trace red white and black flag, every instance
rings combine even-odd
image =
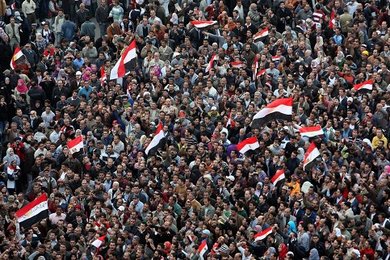
[[[206,74],[207,73],[214,67],[214,63],[216,56],[216,54],[213,54],[205,70]]]
[[[258,140],[256,137],[249,137],[251,138],[247,138],[241,142],[237,144],[237,148],[240,153],[243,154],[248,151],[251,150],[255,150],[260,147]]]
[[[205,28],[209,26],[213,25],[217,23],[216,21],[199,20],[195,20],[197,21],[191,21],[191,24],[197,28],[200,29]]]
[[[48,217],[49,213],[48,208],[48,201],[46,193],[44,193],[33,201],[28,204],[17,211],[16,212],[15,214],[20,227],[28,228],[42,220]]]
[[[273,229],[274,228],[270,227],[265,229],[260,232],[258,232],[254,237],[255,242],[260,241],[264,239],[269,235],[272,233]]]
[[[320,153],[314,142],[312,142],[308,148],[304,156],[303,167],[304,171],[305,170],[311,169],[314,166],[316,162],[316,158],[320,156]]]
[[[276,186],[278,182],[283,180],[284,178],[285,180],[285,171],[283,169],[279,169],[279,171],[278,169],[273,177],[272,176],[271,182],[272,182],[274,186]]]
[[[266,29],[263,29],[254,35],[253,38],[255,41],[264,37],[268,36],[269,32],[268,28],[264,28]]]
[[[20,49],[19,47],[16,47],[14,51],[14,53],[10,62],[10,66],[12,70],[15,70],[19,64],[29,63],[28,62],[26,57]]]
[[[67,143],[68,148],[71,154],[76,153],[83,149],[84,147],[83,138],[84,137],[80,135],[74,139],[73,139],[68,142]]]
[[[353,87],[353,88],[355,91],[366,90],[371,91],[373,88],[373,82],[374,84],[373,80],[368,80],[366,81],[365,81],[359,84],[355,84]]]
[[[267,105],[266,107],[262,109],[253,117],[252,122],[251,124],[252,128],[258,128],[272,120],[280,119],[281,120],[292,120],[292,113],[293,99],[291,98],[280,98]]]
[[[303,127],[299,129],[301,136],[310,138],[313,137],[317,136],[324,135],[323,129],[322,129],[320,125],[317,126]]]
[[[115,79],[122,78],[132,70],[136,69],[137,63],[137,62],[136,41],[134,39],[130,44],[125,50],[122,54],[120,58],[112,69],[110,75],[110,80]]]
[[[152,140],[149,144],[145,150],[146,155],[148,155],[151,150],[157,147],[160,143],[165,137],[165,135],[163,129],[163,124],[160,122],[157,127],[155,134]]]

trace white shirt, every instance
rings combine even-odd
[[[35,13],[36,5],[34,1],[33,0],[29,0],[31,1],[29,2],[26,0],[22,3],[22,11],[25,15],[26,17],[28,14],[32,14]]]

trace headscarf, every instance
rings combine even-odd
[[[320,259],[318,251],[316,248],[314,248],[310,250],[309,260],[318,260]]]
[[[297,233],[297,230],[296,225],[294,221],[289,221],[288,224],[289,225],[288,230],[288,234],[289,236],[292,232]]]
[[[285,243],[281,243],[283,244],[280,244],[280,248],[281,247],[279,251],[279,259],[284,260],[286,257],[288,250],[288,248],[286,244]]]
[[[23,79],[19,79],[16,88],[17,91],[22,94],[26,94],[28,92],[28,88],[24,80]]]

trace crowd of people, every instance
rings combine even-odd
[[[243,259],[377,259],[390,260],[390,155],[389,151],[390,63],[390,8],[387,0],[275,0],[200,0],[133,0],[129,1],[109,0],[0,0],[0,135],[2,159],[0,185],[0,259]],[[293,120],[274,120],[258,128],[251,127],[252,116],[273,101],[283,97],[293,97]],[[48,195],[49,217],[27,228],[19,228],[15,212],[44,193]],[[110,79],[110,71],[132,40],[137,46],[137,65],[121,79]],[[303,170],[304,153],[311,142],[315,143],[321,154],[313,168]],[[165,137],[154,152],[146,154],[145,150],[161,122]],[[260,147],[244,154],[238,152],[236,145],[249,137],[257,137]],[[313,138],[302,137],[298,131],[301,126],[322,126],[325,135]],[[81,135],[84,141],[84,149],[73,153],[66,144]],[[271,180],[279,169],[284,169],[286,178],[275,186]],[[358,91],[353,86],[366,81],[372,81],[372,90]],[[273,231],[263,239],[255,239],[255,235],[271,227]],[[217,22],[202,28],[194,25],[196,20]],[[91,243],[102,236],[104,240],[100,247]],[[16,59],[13,55],[18,48],[24,53]],[[207,251],[199,250],[204,240]]]

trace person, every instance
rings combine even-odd
[[[304,1],[178,1],[123,1],[64,0],[56,18],[51,18],[53,0],[36,3],[38,7],[35,13],[39,23],[30,25],[20,2],[1,10],[0,35],[0,119],[2,170],[0,177],[0,259],[229,259],[344,259],[389,259],[390,209],[390,161],[389,130],[390,82],[389,63],[390,33],[387,1],[372,1],[364,6],[353,0],[346,4],[338,0],[315,3]],[[33,215],[29,209],[44,195],[47,199],[40,214]],[[94,13],[99,27],[97,34],[91,17]],[[28,226],[18,225],[25,217],[32,223]]]
[[[99,26],[100,34],[101,36],[106,34],[106,32],[108,25],[108,20],[110,11],[108,6],[106,2],[106,0],[101,0],[99,5],[96,10],[95,15],[96,20]]]
[[[10,23],[5,26],[5,33],[8,35],[9,39],[9,43],[12,49],[13,47],[14,49],[15,45],[20,45],[20,34],[19,30],[21,25],[15,22],[15,17],[11,17],[10,19]]]
[[[76,24],[74,22],[70,21],[68,16],[66,14],[65,16],[65,20],[62,25],[61,28],[62,37],[66,40],[68,41],[72,41],[74,38],[76,34],[77,28]]]

